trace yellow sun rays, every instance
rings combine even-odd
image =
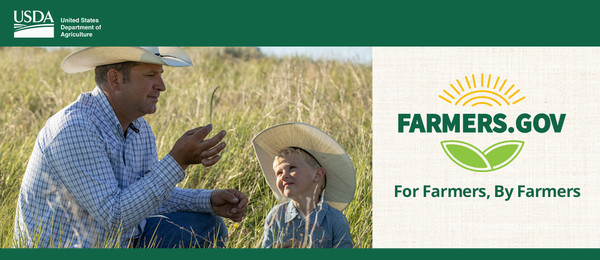
[[[512,90],[516,88],[514,84],[507,87],[507,79],[502,80],[499,76],[493,79],[491,74],[488,74],[486,78],[483,72],[478,78],[474,73],[473,75],[464,77],[464,84],[458,79],[456,80],[457,88],[453,83],[449,84],[451,88],[447,90],[443,90],[443,94],[439,95],[438,97],[448,103],[458,106],[491,106],[489,107],[506,105],[507,106],[516,104],[525,99],[525,96],[517,95],[520,91],[520,89]]]

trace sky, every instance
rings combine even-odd
[[[314,59],[331,59],[341,61],[348,61],[361,64],[370,64],[372,60],[372,47],[258,47],[263,54],[279,57],[288,56],[305,56]]]
[[[264,54],[268,56],[282,57],[289,56],[303,56],[315,59],[326,59],[342,61],[347,61],[359,64],[372,64],[372,47],[259,47],[260,51]],[[46,49],[51,50],[58,49],[64,47],[45,47]]]

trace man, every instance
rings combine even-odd
[[[225,143],[221,141],[225,135],[225,130],[210,138],[206,138],[212,129],[211,125],[190,130],[177,140],[168,155],[158,161],[155,138],[150,127],[142,116],[154,113],[160,94],[167,89],[162,79],[163,65],[180,67],[193,65],[190,59],[182,49],[171,47],[91,47],[73,53],[63,60],[62,68],[69,74],[95,69],[96,88],[91,92],[82,94],[77,100],[50,118],[38,136],[24,176],[18,201],[15,222],[15,246],[40,247],[194,247],[223,246],[228,231],[220,215],[239,222],[244,216],[248,200],[246,196],[237,190],[197,190],[177,188],[176,184],[184,179],[186,167],[193,164],[212,165],[218,162]]]

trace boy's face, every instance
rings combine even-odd
[[[284,196],[293,200],[297,200],[301,198],[313,198],[321,180],[323,179],[323,172],[321,167],[316,169],[307,164],[298,154],[288,154],[278,165],[275,161],[274,168],[276,176],[276,182],[278,189]]]

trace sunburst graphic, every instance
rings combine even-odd
[[[499,76],[494,79],[490,73],[486,77],[483,72],[479,78],[473,74],[470,76],[465,76],[463,81],[456,79],[456,82],[450,84],[451,89],[443,90],[443,94],[439,95],[439,98],[448,103],[458,106],[469,106],[473,107],[478,106],[487,106],[491,107],[498,106],[507,106],[516,104],[524,100],[526,98],[520,93],[520,89],[515,88],[515,84],[507,84],[507,79],[503,79]]]

